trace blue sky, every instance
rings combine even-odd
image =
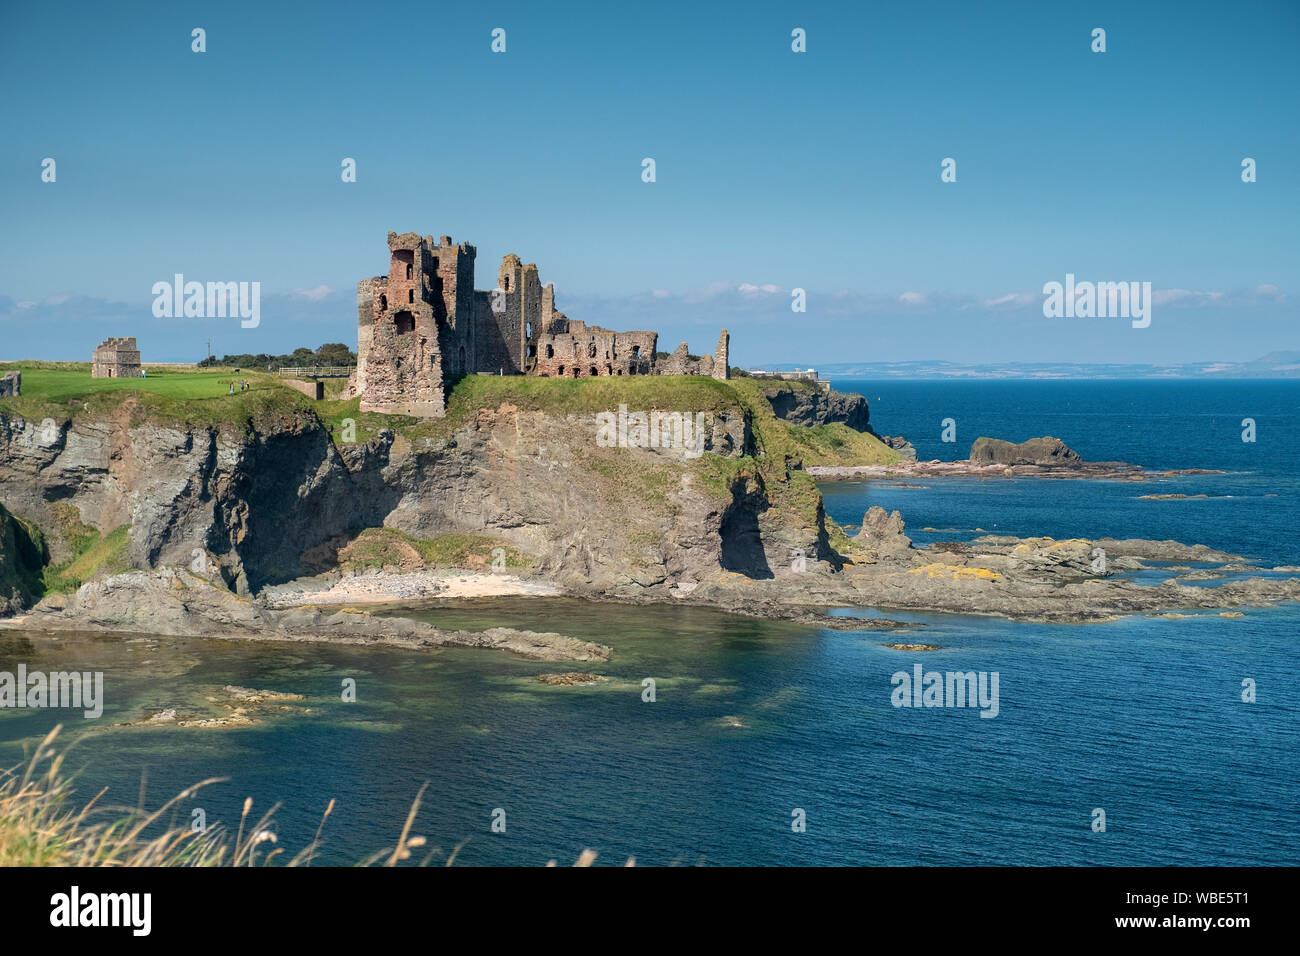
[[[1297,345],[1295,300],[1300,291],[1299,5],[1294,3],[994,4],[340,4],[4,4],[0,26],[0,358],[84,358],[105,335],[137,334],[147,359],[195,359],[206,352],[275,351],[355,338],[355,281],[385,271],[387,230],[453,235],[478,246],[479,288],[489,287],[505,252],[536,262],[568,315],[614,328],[658,328],[665,349],[686,338],[695,352],[711,350],[721,324],[732,330],[734,363],[915,360],[1134,361],[1244,360]],[[1070,273],[1093,281],[1149,280],[1157,292],[1151,327],[1133,330],[1124,319],[1044,319],[1041,287]],[[197,281],[261,281],[264,302],[257,330],[222,319],[154,319],[150,287],[178,272]],[[789,311],[792,288],[807,289],[808,312]],[[806,29],[808,53],[790,52],[792,28]],[[944,157],[957,159],[957,183],[939,182]],[[190,30],[207,30],[207,53],[191,53]],[[342,158],[357,159],[357,183],[340,181]],[[490,52],[492,28],[506,29],[507,53]],[[1106,28],[1107,53],[1090,51],[1092,28]],[[57,182],[40,182],[42,158],[57,160]],[[1240,182],[1245,156],[1257,160],[1258,182]],[[642,158],[656,159],[657,182],[641,182]]]

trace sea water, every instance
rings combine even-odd
[[[514,598],[426,604],[397,611],[450,627],[513,626],[560,632],[608,644],[615,656],[600,664],[541,664],[490,651],[428,651],[171,638],[0,634],[0,668],[103,670],[105,713],[98,721],[52,710],[0,710],[0,758],[12,765],[58,722],[82,798],[108,785],[104,803],[156,805],[201,778],[230,777],[180,805],[171,822],[188,825],[196,808],[209,825],[237,826],[245,796],[254,798],[254,816],[277,803],[277,845],[292,852],[312,840],[329,799],[336,799],[316,861],[349,865],[393,844],[418,789],[427,784],[415,827],[441,862],[454,850],[458,864],[565,864],[592,847],[601,863],[775,865],[892,864],[1295,864],[1300,861],[1297,606],[1245,610],[1239,619],[1202,611],[1180,619],[1137,616],[1103,624],[1051,625],[850,607],[836,613],[889,616],[916,625],[907,632],[829,630],[674,606],[629,607],[561,599]],[[835,382],[870,398],[875,429],[910,438],[922,459],[963,459],[978,435],[1018,440],[1053,434],[1091,460],[1123,460],[1155,468],[1217,468],[1225,472],[1140,483],[1027,479],[912,479],[824,485],[827,510],[838,522],[855,526],[870,504],[901,510],[914,541],[966,540],[984,533],[1168,538],[1226,549],[1268,566],[1300,564],[1296,469],[1300,384],[1278,382],[1027,382],[1023,383]],[[978,708],[897,708],[890,676],[920,662],[926,671],[997,672],[998,717],[982,720]],[[226,683],[305,694],[244,728],[125,727],[155,709],[210,713]],[[550,686],[537,674],[588,670],[611,679],[586,687]],[[884,647],[886,640],[937,644],[940,652],[906,652]],[[941,441],[945,417],[955,419],[958,442]],[[1241,441],[1244,417],[1256,421],[1255,442]],[[1177,500],[1142,499],[1152,493],[1210,496]],[[1255,703],[1242,701],[1244,679],[1258,689]],[[355,701],[342,700],[345,680],[355,681]]]

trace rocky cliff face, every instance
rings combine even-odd
[[[379,490],[367,469],[351,470],[315,416],[302,415],[269,432],[131,423],[129,407],[111,419],[42,424],[0,415],[0,481],[8,508],[38,523],[46,532],[54,561],[66,556],[56,504],[75,506],[81,521],[105,533],[129,523],[129,563],[138,569],[211,560],[220,566],[228,581],[243,591],[254,584],[297,569],[301,545],[317,537],[319,529],[371,518],[383,504],[370,493]],[[360,448],[351,453],[360,463],[368,462],[380,449]]]
[[[339,535],[385,525],[425,539],[452,531],[491,535],[534,559],[537,570],[573,590],[625,596],[655,592],[687,593],[706,576],[725,570],[761,578],[782,572],[793,549],[803,549],[811,565],[834,560],[820,506],[801,517],[794,508],[775,508],[767,479],[738,460],[756,454],[748,412],[738,408],[713,414],[702,457],[680,448],[600,448],[595,416],[552,414],[505,404],[479,410],[446,438],[409,438],[386,430],[364,443],[336,444],[322,422],[305,407],[271,426],[197,427],[134,421],[126,402],[111,418],[38,423],[0,413],[0,485],[5,505],[45,529],[55,561],[68,553],[58,534],[61,507],[72,504],[83,522],[105,533],[129,524],[129,566],[141,569],[180,565],[218,572],[241,595],[308,573],[303,553]],[[779,492],[785,495],[790,476],[783,474]]]
[[[16,612],[31,604],[38,591],[42,568],[47,557],[41,536],[15,518],[0,504],[0,616]]]
[[[793,424],[808,426],[839,422],[859,432],[870,432],[868,402],[862,395],[822,391],[818,388],[798,387],[788,384],[780,384],[764,388],[763,393],[778,418]]]
[[[839,423],[858,431],[873,435],[888,447],[899,453],[903,460],[916,460],[916,450],[904,437],[880,435],[870,425],[869,406],[865,397],[854,393],[824,392],[813,386],[786,383],[765,388],[763,393],[777,418],[795,425],[810,426]]]

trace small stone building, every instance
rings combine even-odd
[[[95,349],[92,361],[92,378],[136,378],[142,376],[141,355],[134,337],[113,337],[107,339]]]
[[[13,371],[0,375],[0,397],[21,396],[21,372]]]

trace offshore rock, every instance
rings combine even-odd
[[[1082,463],[1082,458],[1059,439],[1050,436],[1030,439],[1018,444],[999,439],[983,437],[977,438],[970,451],[969,460],[976,464],[1071,466]]]

